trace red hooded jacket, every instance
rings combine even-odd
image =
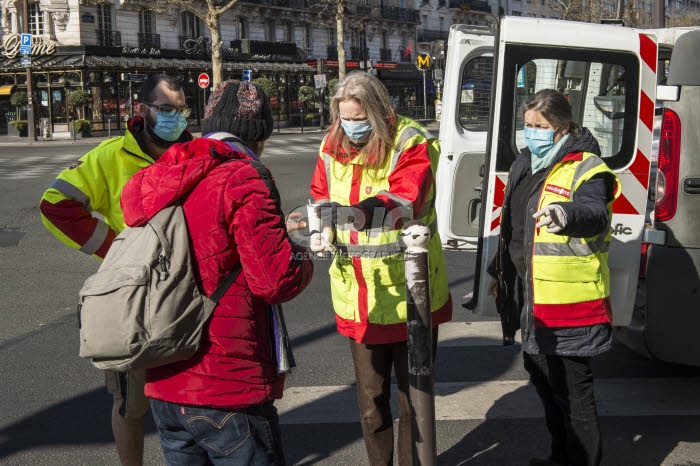
[[[278,374],[272,359],[266,303],[281,303],[297,296],[309,283],[313,270],[312,262],[293,245],[286,231],[278,192],[270,173],[261,163],[217,140],[201,138],[185,144],[175,144],[154,164],[140,171],[129,180],[122,193],[121,203],[127,226],[143,225],[160,210],[178,200],[182,200],[201,290],[209,296],[230,270],[240,262],[243,271],[218,303],[209,322],[200,352],[192,359],[148,370],[145,392],[149,397],[173,403],[229,409],[241,408],[282,397],[284,377]]]

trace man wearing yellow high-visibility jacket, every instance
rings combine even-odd
[[[399,393],[399,424],[398,449],[399,465],[409,465],[412,461],[412,449],[408,395],[408,379],[405,270],[400,235],[404,222],[418,219],[430,227],[431,235],[427,245],[429,266],[430,297],[433,332],[433,356],[437,345],[437,325],[451,320],[452,308],[440,239],[436,230],[435,193],[434,179],[439,153],[437,141],[425,138],[425,130],[410,119],[397,115],[384,85],[374,76],[361,72],[349,74],[337,84],[331,103],[332,125],[323,143],[311,185],[311,194],[320,205],[318,209],[324,224],[335,223],[337,253],[330,268],[331,291],[338,331],[349,338],[355,369],[363,434],[370,465],[391,464],[393,456],[393,425],[390,404],[390,383],[392,366],[397,376]]]
[[[120,204],[120,198],[124,185],[139,170],[154,163],[172,144],[193,139],[186,129],[189,112],[181,83],[168,75],[153,75],[145,81],[142,88],[139,115],[130,119],[124,136],[115,137],[105,141],[61,172],[44,193],[40,205],[42,221],[48,230],[67,245],[99,259],[103,259],[117,234],[126,227]],[[150,404],[144,394],[145,375],[143,371],[120,373],[105,371],[105,384],[114,397],[112,416],[112,426],[117,452],[122,465],[141,465],[143,461],[144,418]],[[92,216],[92,212],[102,214],[104,221]]]

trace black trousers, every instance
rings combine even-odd
[[[568,357],[553,355],[531,354],[523,353],[525,368],[544,406],[546,423],[552,439],[551,459],[564,465],[599,465],[601,461],[601,438],[597,411],[594,397],[593,376],[590,367],[590,357]]]

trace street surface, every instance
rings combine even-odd
[[[7,144],[14,139],[2,138],[0,142],[0,311],[0,354],[3,380],[0,395],[0,465],[117,465],[109,421],[111,399],[104,389],[102,374],[78,356],[77,293],[86,277],[97,269],[98,262],[61,244],[42,226],[38,210],[39,197],[58,172],[100,141],[94,140]],[[547,457],[549,441],[539,400],[527,381],[518,344],[507,348],[500,345],[500,323],[493,317],[479,317],[461,308],[462,297],[472,289],[474,253],[447,252],[448,273],[454,304],[454,321],[441,327],[435,379],[438,456],[440,465],[525,465],[531,456]],[[326,270],[330,261],[317,260],[314,279],[305,292],[284,307],[298,367],[287,378],[284,399],[277,401],[288,462],[295,465],[367,465],[359,423],[353,370],[347,340],[336,333]],[[616,344],[614,350],[596,360],[594,369],[604,445],[604,465],[700,465],[700,369],[680,367],[649,361]],[[285,213],[307,203],[309,183],[323,132],[275,132],[267,143],[263,157],[278,183]],[[164,465],[154,424],[148,416],[145,464]]]

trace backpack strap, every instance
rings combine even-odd
[[[228,289],[233,283],[236,279],[239,274],[242,270],[240,261],[226,276],[220,283],[212,294],[209,299],[215,303],[217,303]]]

